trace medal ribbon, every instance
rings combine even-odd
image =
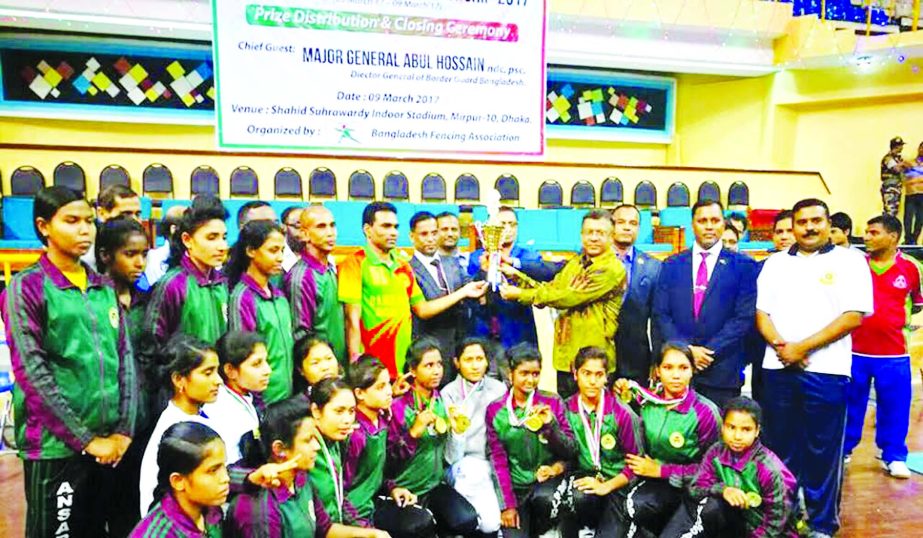
[[[337,522],[342,523],[342,515],[344,499],[343,482],[342,473],[337,468],[330,452],[327,447],[326,442],[323,435],[318,435],[324,456],[327,462],[334,487],[334,491],[337,504]]]
[[[461,393],[462,399],[460,403],[459,402],[459,407],[464,407],[468,399],[472,395],[480,389],[484,379],[482,379],[472,385],[470,392],[467,389],[468,381],[462,378],[461,383]]]
[[[637,394],[641,400],[658,405],[676,405],[680,403],[685,399],[688,392],[681,397],[673,399],[668,399],[664,398],[655,392],[642,386],[633,380],[629,380],[629,390]]]
[[[245,397],[229,387],[226,387],[233,398],[258,424],[259,418],[256,413],[255,409],[252,403],[248,402]]]
[[[508,412],[510,425],[514,427],[520,427],[529,416],[532,410],[534,402],[534,398],[536,391],[532,391],[529,395],[527,402],[525,411],[522,420],[516,416],[513,404],[513,390],[510,389],[506,404]]]
[[[591,429],[587,416],[593,411],[589,409],[584,405],[582,397],[578,396],[578,407],[579,413],[583,427],[585,439],[590,452],[591,459],[594,467],[597,471],[601,469],[601,433],[604,415],[604,396],[600,394],[600,399],[597,405],[595,421],[594,427]]]

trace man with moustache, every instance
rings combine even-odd
[[[653,320],[664,341],[686,341],[693,354],[697,373],[693,381],[694,389],[720,406],[740,394],[741,378],[740,373],[747,359],[745,347],[747,336],[754,323],[756,266],[753,260],[741,254],[724,249],[721,240],[725,225],[722,206],[718,201],[700,200],[693,207],[693,230],[695,237],[693,248],[670,257],[663,264],[654,297]]]
[[[660,272],[661,262],[635,248],[640,224],[640,212],[634,205],[623,204],[616,207],[612,212],[614,252],[626,269],[627,288],[619,315],[618,328],[615,337],[616,354],[618,358],[616,366],[616,377],[631,379],[646,387],[649,383],[652,358],[652,341],[654,350],[659,350],[660,340],[655,333],[651,335],[649,329],[653,304],[653,295]]]
[[[466,285],[469,279],[456,258],[443,255],[437,248],[438,233],[437,226],[437,218],[431,213],[423,211],[415,214],[410,221],[410,237],[414,247],[414,254],[410,261],[416,281],[428,301],[449,295]],[[414,316],[413,334],[415,339],[426,335],[438,341],[444,367],[443,386],[454,379],[456,370],[453,360],[456,347],[461,340],[467,336],[467,325],[466,306],[463,301],[427,320]]]
[[[829,211],[825,203],[815,198],[797,202],[792,210],[795,244],[785,251],[774,254],[765,263],[758,280],[757,325],[767,343],[763,362],[765,423],[762,430],[765,444],[778,455],[797,478],[803,491],[812,538],[824,538],[834,536],[839,528],[839,504],[843,465],[843,444],[852,358],[851,332],[862,324],[863,317],[874,310],[872,283],[868,265],[861,252],[854,249],[837,247],[831,244]]]
[[[470,252],[462,252],[458,247],[458,243],[460,236],[460,226],[458,216],[450,212],[443,212],[436,215],[437,227],[438,231],[437,242],[440,255],[448,257],[456,258],[459,262],[462,268],[467,268],[469,263]]]
[[[356,360],[363,351],[376,356],[388,369],[392,380],[402,373],[412,336],[412,314],[422,319],[429,319],[454,306],[464,299],[482,297],[486,289],[486,282],[470,282],[452,293],[432,300],[427,300],[416,282],[411,266],[396,247],[398,232],[397,208],[392,204],[387,202],[371,202],[363,211],[362,222],[367,241],[366,247],[346,257],[339,269],[339,301],[345,304],[347,349],[351,361]]]

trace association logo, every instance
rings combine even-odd
[[[903,275],[899,275],[893,282],[893,286],[898,289],[908,289],[908,284],[906,279]]]

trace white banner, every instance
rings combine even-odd
[[[458,158],[540,158],[544,149],[545,56],[546,0],[277,0],[271,3],[256,3],[243,0],[213,0],[214,52],[217,89],[218,144],[221,148],[361,154],[418,155],[430,156],[450,154]]]

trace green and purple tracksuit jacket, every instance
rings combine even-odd
[[[282,291],[270,283],[268,292],[260,287],[252,277],[244,273],[232,293],[230,299],[228,326],[230,330],[246,331],[259,333],[265,340],[268,354],[268,362],[272,369],[268,387],[262,394],[263,402],[270,404],[291,397],[294,365],[293,356],[294,345],[291,315],[289,304]]]
[[[60,459],[79,455],[94,437],[118,433],[132,437],[136,427],[139,388],[135,360],[128,333],[127,320],[121,309],[112,282],[87,267],[87,290],[83,292],[68,280],[60,270],[44,254],[37,263],[20,272],[13,278],[4,294],[3,313],[16,383],[13,398],[16,417],[17,439],[21,457],[28,460]]]
[[[388,444],[388,423],[385,415],[380,416],[377,427],[363,412],[356,411],[356,419],[358,428],[351,434],[346,443],[346,454],[343,462],[344,476],[344,488],[348,502],[355,508],[359,520],[343,522],[351,525],[370,526],[374,512],[374,499],[380,491],[387,495],[396,485],[393,480],[385,479],[385,467]]]
[[[222,513],[219,507],[210,508],[204,513],[205,525],[205,531],[200,530],[193,521],[189,518],[176,501],[172,493],[168,493],[143,519],[132,531],[128,538],[222,538]]]
[[[344,495],[342,507],[337,506],[336,487],[329,463],[323,451],[319,450],[314,467],[309,473],[314,489],[324,505],[326,512],[334,522],[362,526],[363,522],[345,494],[346,490],[345,476],[343,476],[343,491]],[[326,439],[321,441],[326,443],[326,447],[330,454],[336,471],[340,473],[344,473],[341,454],[341,443]]]
[[[224,538],[325,538],[333,523],[318,494],[314,489],[306,472],[298,471],[295,477],[293,493],[285,485],[275,488],[260,488],[234,497],[230,505],[224,528]]]
[[[345,316],[343,306],[339,301],[338,290],[338,279],[336,268],[329,261],[320,262],[308,253],[304,252],[297,263],[285,274],[283,288],[290,303],[294,332],[294,340],[299,340],[307,335],[313,335],[330,343],[333,351],[342,366],[348,368],[345,331]]]
[[[643,455],[643,438],[641,433],[640,420],[633,411],[609,392],[603,391],[603,420],[600,435],[600,466],[598,470],[593,462],[579,403],[579,393],[568,399],[565,405],[565,416],[574,436],[579,470],[593,473],[600,472],[607,480],[621,474],[630,480],[635,478],[633,471],[625,465],[625,454]],[[595,426],[597,418],[595,411],[584,413],[587,423],[592,430]],[[606,448],[608,442],[603,440],[615,441],[611,448]]]
[[[391,409],[392,415],[388,425],[388,440],[389,458],[396,472],[394,480],[395,485],[406,489],[418,496],[424,495],[443,482],[445,466],[444,455],[446,444],[451,436],[446,406],[439,395],[438,390],[434,390],[431,399],[426,405],[431,405],[435,415],[446,422],[447,432],[442,434],[437,433],[432,425],[417,440],[410,435],[410,430],[420,411],[415,402],[415,391],[411,390],[400,397],[393,400]]]
[[[209,344],[213,344],[226,332],[227,328],[229,294],[224,276],[216,268],[203,273],[197,268],[186,253],[178,266],[171,269],[159,280],[148,303],[144,329],[146,333],[144,354],[146,371],[151,373],[153,358],[158,356],[157,349],[169,340],[176,332],[182,332],[200,339]]]
[[[540,391],[535,394],[533,405],[549,405],[555,418],[535,433],[522,426],[513,426],[510,422],[506,404],[509,392],[489,405],[486,412],[487,438],[489,458],[496,476],[502,510],[518,507],[517,495],[524,495],[536,481],[535,474],[540,466],[552,464],[557,461],[571,461],[575,455],[574,437],[565,415],[564,403],[557,395]],[[526,408],[518,407],[513,410],[518,418],[522,418]]]
[[[725,487],[733,487],[760,498],[759,506],[744,509],[743,517],[746,523],[747,538],[794,538],[798,536],[796,528],[797,517],[796,504],[796,479],[779,458],[758,440],[750,448],[739,454],[733,452],[722,442],[715,443],[704,455],[688,490],[691,496],[697,500],[710,496],[721,498]]]
[[[642,405],[640,414],[644,431],[648,455],[661,463],[661,477],[675,487],[680,488],[687,486],[692,478],[705,451],[718,440],[721,426],[721,417],[717,408],[713,403],[697,394],[690,388],[682,402],[672,407],[647,402]]]

